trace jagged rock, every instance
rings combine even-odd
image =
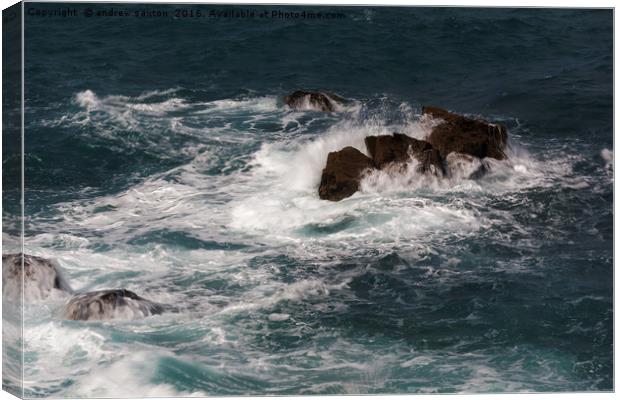
[[[319,191],[320,198],[335,201],[348,197],[359,190],[360,183],[367,172],[377,169],[392,173],[401,173],[406,171],[409,162],[413,159],[418,160],[418,172],[429,173],[442,177],[447,175],[450,177],[476,179],[484,175],[488,170],[489,161],[484,158],[506,159],[507,132],[504,126],[461,116],[442,109],[431,107],[423,107],[423,114],[439,120],[432,130],[426,141],[412,138],[404,134],[396,133],[392,135],[369,136],[364,139],[370,158],[353,147],[347,147],[337,152],[329,153],[326,166],[323,171]],[[308,93],[302,92],[304,96]]]
[[[434,148],[428,149],[421,153],[421,155],[417,158],[420,163],[419,167],[419,171],[424,173],[428,172],[440,176],[445,176],[445,171],[444,164],[441,156],[438,150]]]
[[[480,158],[489,157],[502,160],[506,158],[505,150],[507,142],[507,132],[505,126],[498,124],[492,124],[485,121],[473,119],[461,116],[436,107],[423,107],[423,114],[442,120],[438,125],[434,126],[427,140],[432,146],[438,150],[442,158],[453,152],[468,154]]]
[[[3,272],[2,276],[3,280],[3,297],[14,299],[20,299],[22,295],[22,288],[24,297],[28,301],[36,301],[45,299],[50,295],[53,289],[70,294],[73,290],[63,276],[57,263],[44,258],[25,254],[23,257],[23,289],[22,286],[22,253],[15,254],[3,254],[2,258]]]
[[[163,313],[168,308],[164,305],[153,302],[139,296],[135,293],[131,291],[123,289],[116,289],[114,290],[103,290],[85,293],[76,295],[69,300],[64,309],[64,318],[71,320],[97,320],[120,319],[135,319]]]
[[[353,147],[346,147],[339,151],[329,153],[326,165],[322,173],[321,181],[319,187],[319,198],[327,200],[338,201],[350,196],[359,190],[360,182],[366,172],[376,168],[375,163],[368,157]]]
[[[319,111],[332,112],[336,110],[336,104],[343,103],[344,99],[336,95],[323,92],[310,92],[298,90],[291,94],[284,97],[284,100],[287,105],[296,110],[306,110],[310,109]]]
[[[444,170],[442,160],[438,151],[429,143],[425,141],[416,139],[400,133],[393,133],[393,135],[369,136],[365,138],[365,142],[369,155],[380,170],[389,165],[402,164],[403,167],[413,156],[419,163],[419,170],[422,172],[432,172],[443,175]]]

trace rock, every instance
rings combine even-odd
[[[350,196],[359,190],[360,184],[367,172],[378,169],[390,173],[404,173],[410,161],[414,158],[418,163],[418,172],[432,174],[442,177],[446,175],[457,178],[476,179],[488,172],[490,160],[484,158],[493,158],[501,160],[506,158],[507,132],[504,126],[461,116],[436,107],[424,107],[422,113],[438,120],[426,140],[419,140],[400,133],[391,135],[369,136],[365,138],[365,144],[370,158],[353,147],[347,147],[337,152],[329,153],[326,166],[323,171],[319,188],[319,198],[336,201]],[[311,101],[309,92],[295,92],[291,97]],[[296,100],[287,98],[287,102]]]
[[[497,124],[492,124],[485,121],[467,118],[436,107],[423,107],[423,114],[442,120],[438,125],[434,126],[427,140],[432,146],[438,150],[442,158],[446,158],[449,153],[456,152],[471,155],[480,158],[490,157],[501,160],[506,158],[505,150],[507,142],[507,132],[504,126]]]
[[[315,110],[319,111],[332,112],[336,110],[336,104],[343,103],[344,99],[335,95],[322,92],[312,92],[302,91],[298,90],[290,95],[284,97],[284,100],[287,105],[296,110]]]
[[[418,158],[419,163],[420,161],[419,171],[424,173],[428,172],[435,175],[440,176],[444,176],[445,172],[444,163],[440,154],[438,150],[434,148],[425,150]]]
[[[365,138],[365,143],[371,158],[379,169],[383,169],[389,165],[402,164],[405,166],[413,156],[419,163],[419,170],[422,172],[430,172],[443,175],[444,170],[442,160],[438,151],[429,143],[425,141],[416,139],[400,133],[393,133],[393,135],[369,136]]]
[[[353,147],[346,147],[339,151],[329,153],[326,165],[323,170],[319,187],[319,198],[327,200],[338,201],[350,196],[359,190],[360,181],[364,176],[366,172],[376,168],[374,162],[368,157]]]
[[[121,319],[135,319],[163,313],[166,310],[167,306],[153,302],[139,296],[134,292],[124,289],[118,289],[114,290],[103,290],[84,293],[76,295],[69,300],[64,309],[64,318],[71,320],[98,320]]]
[[[58,265],[53,261],[40,257],[25,254],[23,257],[23,290],[24,298],[28,301],[36,301],[45,299],[50,295],[53,289],[70,294],[74,292],[63,276]],[[3,297],[14,299],[20,299],[22,295],[22,253],[15,254],[3,254],[2,258],[3,272],[2,276],[3,284]]]

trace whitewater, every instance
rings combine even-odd
[[[586,240],[604,245],[610,233],[600,224],[609,214],[596,214],[594,199],[609,196],[613,180],[613,150],[597,147],[594,160],[572,151],[566,141],[541,143],[512,115],[471,115],[506,124],[509,128],[508,160],[490,162],[490,173],[477,180],[465,179],[467,170],[444,181],[420,175],[412,168],[398,176],[377,172],[364,179],[361,191],[338,203],[318,199],[317,187],[328,153],[351,145],[365,153],[364,136],[399,132],[422,140],[433,125],[419,115],[421,106],[386,96],[355,100],[337,112],[293,111],[282,103],[280,94],[253,94],[212,101],[189,99],[179,87],[136,95],[100,95],[90,89],[75,93],[70,100],[72,111],[40,122],[41,126],[72,128],[76,139],[176,164],[163,170],[129,174],[110,191],[86,187],[73,199],[49,204],[28,217],[32,229],[25,239],[25,253],[56,260],[69,283],[77,291],[124,288],[156,302],[177,307],[176,311],[144,318],[122,317],[106,321],[66,321],[59,312],[68,298],[57,292],[44,301],[28,301],[24,312],[25,386],[28,397],[191,396],[257,394],[320,394],[595,390],[607,384],[604,344],[611,340],[605,320],[593,320],[585,315],[611,309],[611,298],[596,293],[602,282],[585,278],[576,286],[566,286],[565,280],[583,273],[583,260],[606,256],[589,249],[552,258],[554,247]],[[597,337],[603,349],[578,351],[572,347],[575,337]],[[3,355],[10,360],[18,344],[12,342]],[[535,323],[532,316],[556,325],[550,328]],[[604,262],[594,270],[612,267]],[[5,232],[5,242],[16,241]]]

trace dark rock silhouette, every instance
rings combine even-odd
[[[335,111],[335,104],[346,102],[344,99],[336,95],[323,92],[310,92],[298,90],[291,94],[284,97],[284,100],[287,105],[296,110],[313,109],[319,111],[331,112]]]
[[[427,140],[432,146],[438,150],[442,158],[453,152],[468,154],[480,158],[490,157],[501,160],[506,158],[505,150],[507,142],[507,132],[505,127],[499,124],[492,124],[482,120],[473,119],[461,116],[436,107],[423,107],[423,114],[442,120],[439,124],[434,127]]]
[[[64,318],[72,320],[97,320],[120,319],[133,319],[162,313],[170,307],[150,301],[137,295],[136,293],[125,289],[116,289],[114,290],[103,290],[84,293],[76,295],[69,300],[64,309]]]
[[[323,170],[319,190],[319,198],[329,200],[338,201],[350,196],[354,193],[359,190],[359,185],[361,180],[367,171],[376,168],[374,162],[368,157],[353,147],[346,147],[341,150],[336,152],[330,152],[328,156],[326,165]]]
[[[63,276],[57,263],[41,257],[23,254],[23,275],[22,272],[22,253],[16,253],[14,254],[3,254],[2,258],[3,272],[2,276],[3,280],[3,296],[17,299],[21,298],[22,290],[23,290],[24,298],[28,301],[42,300],[48,297],[53,289],[68,293],[73,293],[71,287]],[[22,287],[22,277],[23,279],[23,288]]]
[[[436,149],[429,143],[425,141],[416,139],[400,133],[393,133],[393,135],[369,136],[365,138],[366,147],[371,158],[379,169],[383,169],[389,165],[402,164],[395,166],[403,168],[413,157],[419,162],[419,170],[422,172],[432,172],[443,175],[444,170],[442,160]]]

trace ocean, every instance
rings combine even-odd
[[[67,321],[58,314],[68,297],[59,294],[24,306],[24,340],[5,334],[3,388],[18,391],[21,364],[19,349],[23,343],[24,394],[28,397],[95,397],[607,391],[613,390],[613,10],[476,8],[161,5],[25,3],[25,253],[55,259],[76,291],[126,288],[148,299],[178,307],[177,311],[132,320]],[[363,137],[398,132],[420,139],[426,134],[419,115],[426,104],[506,125],[509,133],[508,160],[493,162],[490,173],[479,179],[426,180],[380,175],[364,181],[360,192],[337,203],[319,199],[317,189],[328,153],[350,145],[364,151]],[[19,157],[9,156],[18,149],[4,144],[4,253],[18,251],[19,213]],[[339,112],[295,111],[284,104],[283,96],[299,89],[331,91],[352,101]]]

